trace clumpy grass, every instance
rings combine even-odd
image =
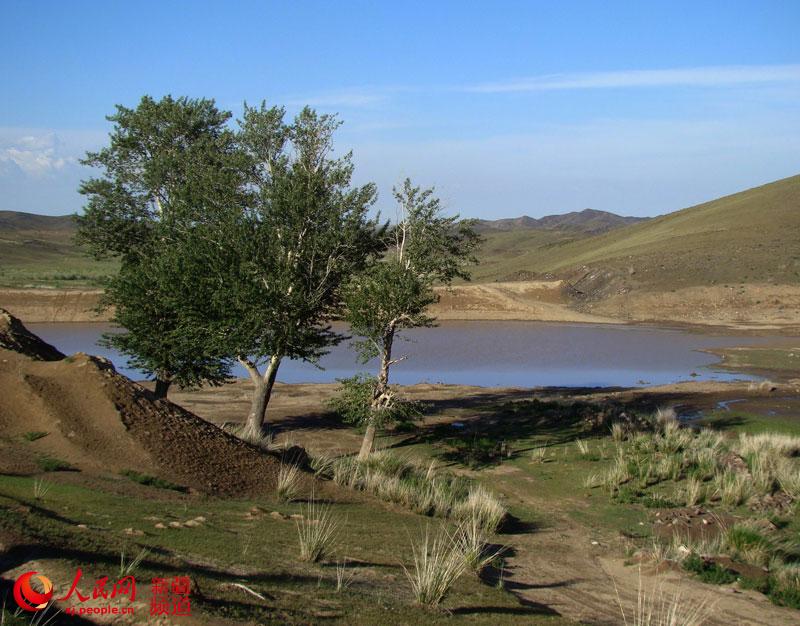
[[[163,489],[167,489],[182,492],[187,492],[186,488],[161,478],[137,472],[133,470],[123,470],[119,474],[135,482],[147,486],[151,486]]]
[[[661,407],[656,410],[653,416],[654,423],[657,429],[663,432],[667,427],[669,425],[676,424],[678,420],[677,413],[673,407]]]
[[[531,461],[535,463],[543,463],[546,457],[547,451],[546,447],[537,447],[532,450],[530,456]]]
[[[455,541],[468,569],[480,574],[484,567],[496,559],[503,549],[489,551],[485,532],[477,518],[471,517],[461,523],[455,533]]]
[[[624,441],[626,437],[626,430],[623,424],[617,422],[611,425],[611,435],[614,442],[620,443]]]
[[[274,437],[272,431],[255,432],[248,428],[246,424],[236,424],[226,427],[226,430],[239,439],[248,443],[265,451],[271,451],[274,447]]]
[[[371,454],[367,459],[359,461],[356,457],[344,457],[331,462],[330,476],[337,485],[371,493],[381,499],[398,504],[419,514],[460,519],[460,521],[476,515],[486,532],[495,532],[506,515],[505,509],[493,495],[481,487],[472,484],[467,479],[438,471],[435,465],[396,455],[386,451],[380,451]]]
[[[673,594],[668,594],[663,590],[663,585],[655,580],[650,590],[645,589],[640,571],[636,606],[630,616],[625,611],[618,593],[617,599],[624,626],[700,626],[708,621],[711,615],[712,607],[705,601],[698,603],[689,600],[679,587]]]
[[[589,447],[588,443],[584,440],[578,439],[576,442],[576,446],[580,455],[586,457],[589,453]]]
[[[22,437],[25,441],[32,442],[42,438],[48,435],[49,433],[45,431],[29,431],[24,433],[23,433]]]
[[[44,456],[37,459],[37,463],[42,471],[48,472],[63,471],[74,471],[75,468],[69,463],[63,460],[52,457]]]
[[[278,472],[276,488],[276,494],[283,502],[290,502],[296,498],[299,493],[301,478],[301,470],[297,465],[287,464],[281,464]]]
[[[685,491],[685,495],[686,497],[685,502],[687,506],[694,506],[704,501],[704,490],[703,481],[696,477],[692,477],[687,480]]]
[[[319,505],[312,496],[308,503],[302,518],[296,521],[300,547],[300,559],[307,562],[318,562],[331,553],[336,540],[336,535],[338,523],[332,515],[330,505]]]
[[[716,492],[723,504],[730,506],[739,506],[749,498],[752,493],[752,488],[750,479],[742,473],[720,473],[715,476],[713,483],[716,489]]]
[[[430,530],[427,526],[423,538],[417,543],[412,541],[413,569],[406,568],[403,564],[404,571],[410,583],[415,600],[420,604],[427,606],[435,606],[441,603],[456,580],[461,576],[465,569],[465,561],[456,541],[442,527],[435,536],[431,537]]]
[[[350,587],[354,579],[355,573],[352,569],[348,570],[346,558],[343,562],[336,562],[336,592],[340,593]]]
[[[506,515],[506,510],[493,495],[481,486],[472,486],[469,491],[467,498],[456,506],[456,516],[462,519],[472,519],[477,521],[481,528],[490,533],[496,532]]]
[[[119,577],[128,576],[134,574],[141,564],[144,559],[151,553],[149,548],[143,547],[140,550],[134,558],[126,561],[126,556],[124,548],[121,552],[120,556]]]
[[[32,487],[33,492],[33,496],[35,500],[43,500],[47,494],[50,490],[52,486],[51,484],[46,482],[42,479],[34,479]]]

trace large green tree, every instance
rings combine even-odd
[[[347,319],[353,332],[363,338],[356,344],[364,361],[379,356],[379,370],[375,378],[365,424],[366,429],[359,456],[364,459],[372,452],[377,427],[384,421],[383,416],[392,412],[395,399],[389,386],[390,367],[405,357],[393,358],[394,339],[402,329],[434,325],[435,321],[425,310],[438,299],[433,286],[450,284],[456,278],[469,279],[468,265],[476,261],[474,254],[480,240],[470,221],[460,220],[458,215],[446,216],[433,189],[420,189],[407,179],[393,192],[398,204],[398,221],[393,226],[386,248],[380,258],[350,280],[343,291]]]
[[[83,215],[78,217],[78,238],[96,257],[117,257],[121,270],[107,284],[103,304],[114,308],[114,321],[125,329],[123,333],[106,335],[105,342],[127,355],[133,365],[156,377],[156,396],[165,397],[171,383],[193,385],[203,382],[218,383],[226,378],[230,360],[205,339],[198,313],[207,296],[198,287],[210,287],[208,281],[196,280],[204,271],[193,255],[192,238],[204,225],[216,223],[245,203],[246,161],[228,124],[230,113],[218,110],[212,100],[164,97],[159,101],[145,95],[134,109],[118,105],[115,113],[107,118],[114,124],[107,147],[88,154],[83,164],[97,168],[99,175],[83,182],[79,191],[88,198]]]
[[[305,108],[291,122],[285,122],[285,110],[264,105],[245,108],[239,131],[239,143],[248,160],[250,201],[238,220],[230,220],[220,232],[231,247],[218,249],[216,261],[208,261],[220,286],[211,301],[214,310],[207,335],[217,343],[217,351],[235,356],[248,372],[254,387],[244,435],[259,436],[264,428],[266,412],[280,364],[285,357],[314,363],[343,337],[332,330],[330,323],[340,307],[340,284],[364,265],[377,246],[383,229],[367,215],[377,196],[374,184],[353,187],[351,154],[333,157],[333,135],[339,124],[336,118]],[[206,248],[213,257],[214,244],[200,241],[196,249]]]

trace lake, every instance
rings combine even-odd
[[[407,359],[392,368],[392,382],[406,384],[425,382],[489,386],[627,386],[664,384],[687,380],[721,380],[744,379],[748,377],[715,369],[716,357],[700,351],[705,348],[754,345],[796,345],[799,338],[780,336],[746,336],[729,333],[692,332],[658,327],[535,322],[451,321],[434,328],[416,329],[401,335],[395,343],[395,356],[409,355]],[[109,358],[121,372],[137,380],[144,378],[141,372],[128,368],[124,356],[95,344],[103,332],[113,331],[113,325],[98,323],[49,323],[28,325],[31,330],[67,354],[81,351]],[[359,364],[347,340],[320,361],[321,369],[307,363],[284,360],[277,379],[283,382],[332,382],[360,371],[374,371],[374,367]],[[233,375],[246,378],[246,372],[237,364]]]

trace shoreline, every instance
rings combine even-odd
[[[447,289],[439,289],[441,300],[428,311],[440,321],[540,322],[566,324],[631,326],[681,330],[689,332],[722,333],[733,333],[751,336],[774,334],[785,336],[800,335],[800,321],[784,317],[771,319],[761,312],[745,316],[745,311],[739,309],[736,320],[730,319],[730,312],[721,311],[717,317],[697,316],[693,319],[666,314],[662,316],[644,315],[634,317],[629,309],[623,308],[610,315],[601,310],[609,306],[588,306],[593,312],[581,311],[576,308],[580,303],[571,301],[559,294],[563,281],[553,281],[549,284],[530,282],[515,283],[489,283],[460,285]],[[97,312],[103,290],[95,289],[0,288],[0,306],[27,323],[106,323],[111,321],[112,311]],[[643,300],[651,295],[642,293]]]

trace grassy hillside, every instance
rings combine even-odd
[[[542,276],[548,274],[579,276],[581,266],[609,271],[641,286],[667,290],[696,285],[755,282],[799,283],[800,277],[800,176],[795,176],[593,237],[578,238],[534,231],[522,231],[485,234],[487,241],[473,279],[483,281]]]
[[[26,213],[0,211],[0,287],[97,287],[103,276],[113,271],[114,265],[110,263],[99,263],[86,256],[74,243],[75,224],[71,216],[44,216]]]

